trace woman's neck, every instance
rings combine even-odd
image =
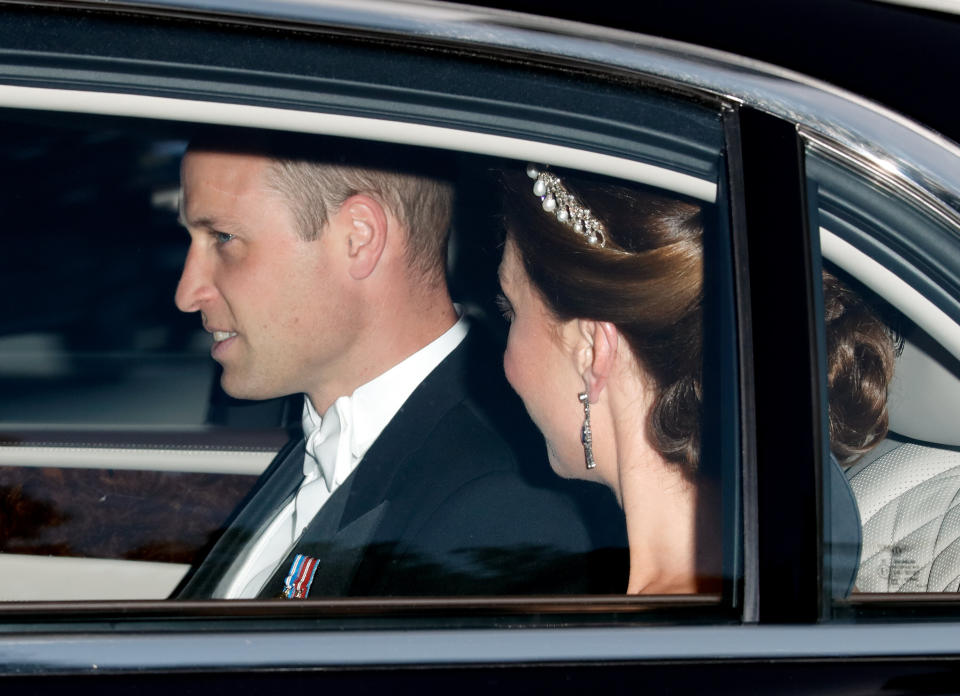
[[[652,404],[645,398],[653,392],[635,365],[629,365],[607,383],[603,398],[597,403],[594,438],[595,447],[599,447],[598,467],[601,480],[611,487],[624,512],[629,545],[630,571],[627,590],[629,594],[674,594],[718,591],[722,556],[719,508],[715,487],[692,482],[678,464],[667,462],[647,439],[646,420]],[[604,462],[617,464],[615,468],[604,466]]]
[[[627,529],[630,557],[629,594],[668,594],[697,592],[697,490],[678,469],[664,462],[658,454],[651,452],[645,461],[621,464],[620,488]]]
[[[716,507],[709,487],[698,486],[685,475],[679,465],[668,462],[647,441],[644,428],[632,426],[616,429],[618,476],[616,492],[625,514],[630,556],[630,572],[627,590],[629,594],[683,594],[717,590],[720,564],[720,535]]]

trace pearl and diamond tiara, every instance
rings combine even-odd
[[[584,237],[592,245],[605,247],[606,243],[605,227],[575,196],[566,189],[559,177],[540,165],[528,163],[526,171],[528,177],[534,180],[533,193],[540,198],[542,207],[546,212],[554,214],[558,221]]]

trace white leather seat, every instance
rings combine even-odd
[[[888,440],[879,455],[848,471],[848,479],[858,503],[862,524],[862,555],[854,588],[861,592],[956,592],[960,583],[960,452],[912,443]]]
[[[907,340],[897,362],[896,375],[890,389],[889,409],[891,430],[904,436],[892,435],[845,472],[857,502],[862,525],[862,551],[854,590],[861,592],[956,592],[960,587],[960,446],[960,426],[960,389],[955,360],[933,345],[927,337],[920,336],[918,341]]]

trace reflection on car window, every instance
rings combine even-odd
[[[49,127],[21,125],[6,132],[0,155],[17,176],[9,179],[2,194],[8,223],[2,274],[5,295],[19,299],[8,304],[0,321],[0,387],[7,396],[0,405],[0,420],[9,423],[196,425],[203,424],[212,374],[198,331],[178,318],[170,305],[169,290],[175,281],[183,245],[175,225],[177,169],[184,142],[136,138],[123,133],[68,134]]]
[[[210,431],[234,405],[217,392],[205,332],[177,312],[171,300],[184,254],[183,233],[176,223],[179,163],[186,142],[175,134],[107,128],[84,129],[44,124],[40,121],[8,124],[0,141],[0,157],[9,176],[1,193],[5,219],[0,278],[9,301],[0,316],[0,535],[0,599],[157,598],[167,596],[204,549],[285,438],[278,415],[240,424],[262,430],[219,437]]]

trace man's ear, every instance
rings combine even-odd
[[[389,229],[387,215],[382,205],[370,196],[363,194],[356,194],[345,201],[336,215],[337,222],[345,232],[347,245],[349,273],[353,278],[359,280],[367,277],[374,271],[385,249]]]
[[[590,403],[597,402],[615,365],[619,340],[619,332],[613,323],[593,320],[575,319],[579,338],[576,356],[580,373],[583,379]]]

